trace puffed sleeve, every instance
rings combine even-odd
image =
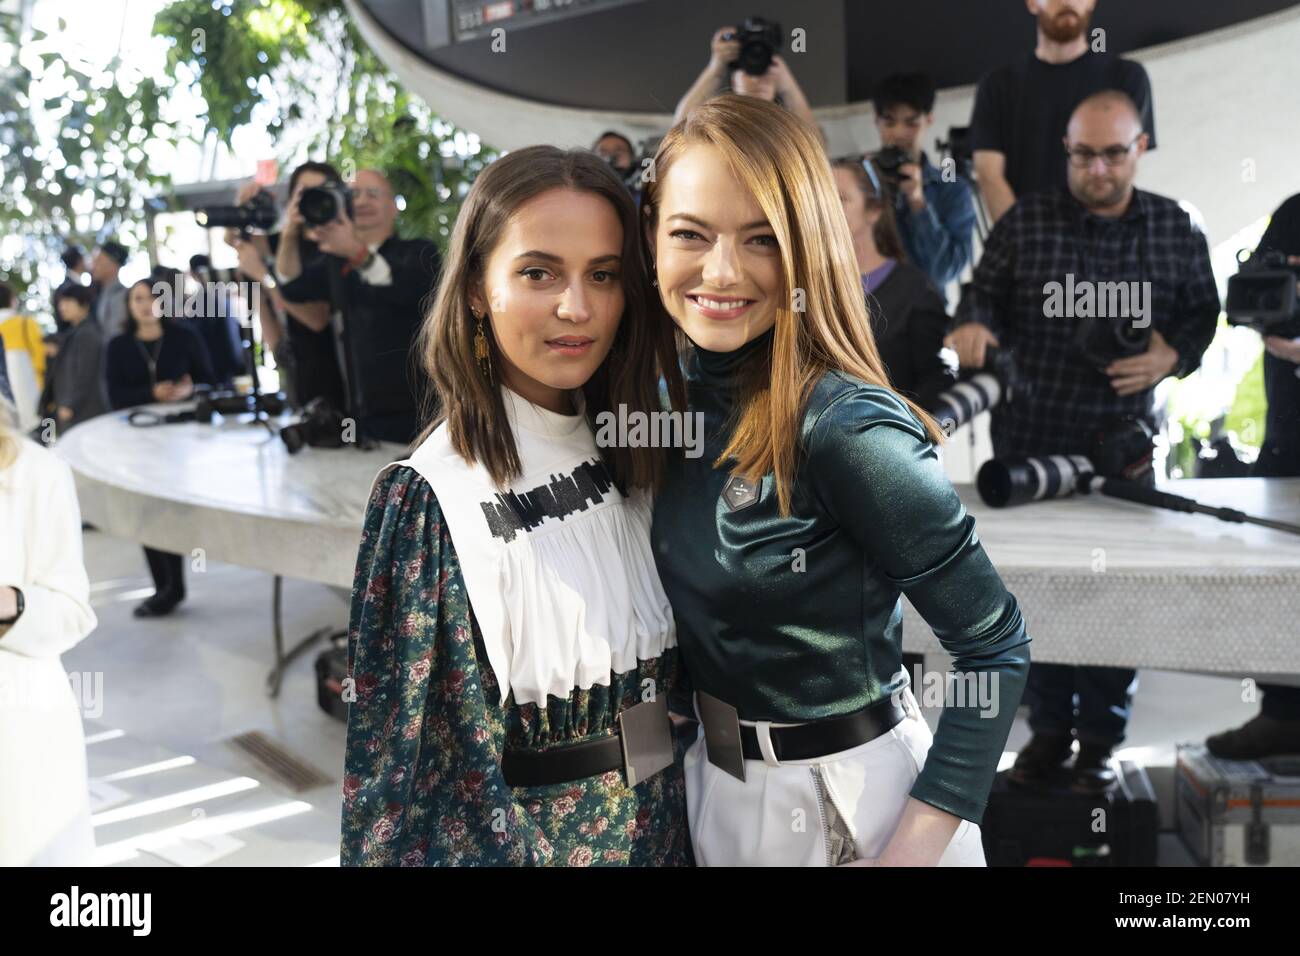
[[[94,629],[98,621],[90,605],[88,577],[83,562],[81,519],[71,468],[44,449],[32,447],[20,452],[33,458],[33,467],[24,471],[22,486],[15,491],[26,499],[28,516],[40,526],[28,536],[33,552],[26,556],[27,575],[21,580],[0,580],[0,585],[15,587],[23,591],[25,610],[10,629],[0,635],[0,650],[37,658],[56,658],[77,644]]]
[[[344,770],[341,865],[536,865],[548,862],[553,849],[504,781],[499,764],[505,734],[493,690],[485,689],[491,668],[476,650],[475,631],[459,563],[436,497],[427,482],[411,469],[400,466],[377,483],[366,514],[356,570],[349,631],[349,671],[356,697],[350,702]]]
[[[910,795],[959,817],[979,823],[1022,693],[1029,666],[1028,638],[1018,604],[1003,584],[980,543],[973,522],[943,470],[936,451],[919,422],[895,395],[879,387],[861,386],[838,397],[821,413],[810,434],[807,472],[824,507],[864,550],[881,584],[905,593],[953,659],[953,669],[964,687],[987,688],[989,693],[953,694],[943,710],[933,744]]]

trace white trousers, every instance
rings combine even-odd
[[[829,866],[848,857],[871,859],[881,855],[901,820],[910,790],[925,762],[933,737],[909,688],[901,700],[909,716],[886,733],[858,747],[808,761],[746,760],[744,782],[709,762],[703,728],[685,755],[688,813],[696,865],[705,866]],[[939,862],[939,866],[986,866],[979,826],[963,819]],[[742,721],[758,728],[761,740],[765,726]]]

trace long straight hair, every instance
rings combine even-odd
[[[685,409],[685,392],[677,360],[671,323],[649,321],[648,307],[653,298],[639,247],[637,212],[630,193],[606,163],[588,150],[566,150],[544,145],[524,148],[499,158],[479,174],[458,214],[436,295],[421,330],[419,350],[440,408],[435,413],[426,401],[427,425],[416,444],[446,421],[452,447],[469,463],[481,463],[499,487],[520,475],[521,463],[500,390],[485,378],[474,356],[474,338],[478,325],[470,309],[470,292],[485,275],[487,263],[515,212],[528,201],[554,188],[569,188],[593,194],[609,202],[623,227],[621,277],[625,306],[609,355],[582,388],[586,415],[594,430],[600,412],[617,412],[619,407],[648,414],[661,410],[658,379],[663,375],[673,409]],[[620,446],[601,449],[602,458],[619,488],[657,489],[665,468],[662,449]],[[504,365],[488,317],[482,321],[493,367],[498,372]]]
[[[781,515],[788,515],[799,449],[800,421],[813,387],[827,371],[840,371],[863,382],[890,390],[913,412],[933,444],[943,444],[944,433],[926,411],[891,386],[875,343],[852,242],[828,160],[816,131],[784,109],[757,98],[725,94],[707,101],[669,131],[661,142],[653,163],[654,179],[647,183],[642,202],[650,229],[657,227],[661,186],[676,157],[689,145],[704,144],[720,150],[738,181],[751,191],[771,225],[780,249],[784,289],[778,303],[772,347],[748,359],[740,371],[738,411],[732,437],[714,465],[719,468],[734,460],[731,471],[754,482],[773,472]],[[794,311],[796,289],[802,292],[802,311]]]

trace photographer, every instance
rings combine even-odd
[[[1097,0],[1025,0],[1028,10],[1037,19],[1037,42],[1035,50],[1009,65],[990,72],[979,81],[970,124],[976,177],[991,218],[998,221],[1021,195],[1066,185],[1057,149],[1072,111],[1085,97],[1104,89],[1123,89],[1137,105],[1147,137],[1147,150],[1156,148],[1151,84],[1142,65],[1104,52],[1092,52],[1089,43],[1089,25]]]
[[[213,271],[209,257],[198,253],[189,259],[189,274],[200,287],[197,299],[199,315],[186,315],[183,320],[200,335],[209,353],[215,377],[214,384],[220,388],[230,388],[235,377],[247,373],[243,339],[238,321],[234,318],[232,298],[225,282],[220,281]],[[208,314],[209,303],[215,304],[214,314]]]
[[[1251,474],[1257,477],[1300,477],[1300,339],[1271,335],[1264,338],[1264,384],[1267,401],[1267,416],[1265,438]],[[1260,713],[1243,726],[1208,737],[1205,744],[1213,756],[1230,760],[1257,760],[1276,755],[1300,753],[1300,688],[1261,683]],[[1300,193],[1286,200],[1274,213],[1254,255],[1259,257],[1268,252],[1282,254],[1292,268],[1300,264]]]
[[[360,170],[349,190],[333,189],[332,219],[303,229],[302,234],[316,243],[323,256],[303,266],[286,227],[277,258],[277,269],[282,279],[281,293],[286,303],[328,303],[332,314],[313,328],[324,331],[333,320],[344,360],[346,407],[359,421],[362,432],[370,438],[401,443],[413,441],[419,426],[419,399],[424,393],[424,377],[411,355],[423,318],[423,305],[439,274],[437,246],[425,239],[402,240],[393,233],[398,209],[391,184],[376,170]],[[303,193],[290,203],[289,222],[304,223]]]
[[[710,58],[704,70],[677,105],[673,119],[674,124],[680,122],[697,107],[722,90],[729,83],[732,92],[779,103],[823,135],[808,102],[789,67],[781,57],[772,52],[764,70],[754,75],[741,66],[743,35],[735,26],[725,26],[716,31],[712,38]],[[766,42],[768,48],[779,47],[780,36],[775,25],[755,18],[746,22],[746,28],[765,29],[771,33]]]
[[[945,182],[938,168],[931,164],[921,145],[933,122],[935,86],[926,73],[895,74],[883,79],[874,98],[875,120],[882,147],[907,157],[896,169],[897,183],[894,192],[895,221],[910,262],[927,274],[937,290],[943,292],[949,283],[957,279],[971,258],[975,211],[970,187],[963,178]]]
[[[1153,426],[1153,388],[1167,376],[1184,377],[1196,369],[1215,332],[1220,305],[1205,235],[1175,200],[1137,189],[1133,185],[1147,143],[1137,108],[1125,93],[1113,89],[1089,96],[1073,111],[1065,143],[1068,188],[1025,195],[997,222],[959,307],[956,327],[948,339],[964,367],[983,367],[988,344],[1012,350],[1030,395],[993,409],[990,433],[998,459],[1051,455],[1090,455],[1094,433],[1114,431],[1116,417],[1131,415]],[[1114,777],[1107,764],[1112,750],[1123,740],[1136,676],[1134,669],[1033,664],[1026,690],[1033,740],[1021,751],[1010,777],[1020,783],[1037,783],[1053,776],[1070,752],[1073,731],[1082,745],[1073,769],[1075,786],[1086,791],[1104,789]],[[1073,714],[1073,695],[1078,694],[1078,715]],[[1063,303],[1062,289],[1075,298]]]
[[[247,280],[257,282],[262,292],[258,320],[264,347],[271,351],[281,372],[281,384],[297,408],[319,398],[340,409],[346,405],[344,386],[327,302],[287,302],[281,294],[277,278],[278,264],[281,258],[298,274],[305,263],[313,263],[322,255],[315,243],[302,236],[304,223],[296,204],[303,191],[341,178],[330,164],[308,161],[295,168],[288,181],[289,198],[280,232],[242,236],[234,230],[227,230],[226,240],[239,254],[239,271]],[[241,189],[236,202],[241,205],[250,201],[262,187],[250,182]],[[275,270],[267,263],[277,262]]]
[[[636,153],[633,143],[625,136],[613,130],[601,134],[593,144],[592,150],[612,167],[622,180],[626,180],[631,174],[634,168]]]

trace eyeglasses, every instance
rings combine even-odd
[[[1088,147],[1082,146],[1071,148],[1067,147],[1065,151],[1071,164],[1077,168],[1088,168],[1100,155],[1106,166],[1112,167],[1117,166],[1126,159],[1143,134],[1139,134],[1135,139],[1125,146],[1116,145],[1107,147],[1099,151],[1095,151]]]

